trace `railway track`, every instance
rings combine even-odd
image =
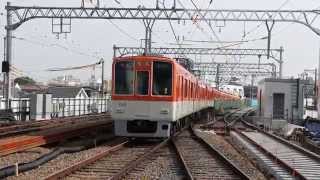
[[[147,157],[153,156],[155,152],[159,150],[168,144],[169,138],[160,143],[141,143],[136,144],[135,142],[127,141],[115,146],[108,150],[88,159],[77,164],[69,167],[51,175],[44,179],[48,180],[64,178],[65,179],[120,179],[128,173],[137,167],[137,165],[142,163]]]
[[[212,129],[214,130],[216,134],[223,135],[229,134],[230,129],[236,129],[234,128],[241,129],[245,129],[246,125],[245,126],[242,122],[243,117],[247,116],[249,114],[255,110],[251,108],[247,108],[245,109],[239,109],[233,110],[226,114],[224,116],[217,119],[209,124],[201,126],[201,128],[208,129]]]
[[[272,135],[270,135],[260,131],[235,131],[230,133],[240,143],[262,163],[269,168],[269,173],[273,175],[276,179],[319,179],[320,175],[320,157],[314,154],[288,142]]]
[[[191,130],[189,130],[181,133],[181,134],[174,138],[173,142],[178,152],[180,158],[184,165],[188,175],[188,179],[250,179],[223,155],[210,145],[198,137],[195,136]]]
[[[106,127],[112,125],[112,121],[106,117],[100,116],[96,120],[80,121],[77,123],[65,124],[67,125],[55,128],[45,129],[41,131],[29,134],[10,137],[0,139],[0,157],[5,155],[43,145],[61,141],[70,138],[78,136],[91,131],[97,128]]]
[[[172,144],[171,143],[156,151],[153,155],[146,158],[146,160],[141,163],[135,168],[126,174],[125,179],[129,180],[144,179],[187,179],[187,175],[182,163],[179,159],[176,151]]]
[[[192,136],[189,130],[185,130],[172,139],[165,140],[160,143],[144,144],[137,144],[129,141],[125,142],[97,155],[75,165],[69,167],[53,174],[47,177],[46,180],[59,179],[118,179],[141,179],[142,177],[156,179],[166,178],[171,179],[210,179],[214,178],[227,179],[249,179],[245,174],[238,169],[221,154],[214,150],[203,141]]]
[[[246,116],[255,111],[253,108],[244,108],[246,109],[241,109],[225,117],[224,119],[228,125],[229,126],[231,126],[236,123],[240,120],[241,120]]]
[[[57,128],[62,126],[66,126],[72,124],[74,124],[80,122],[84,120],[91,120],[102,117],[106,118],[110,118],[110,115],[102,114],[98,114],[96,115],[90,115],[75,117],[70,117],[55,119],[49,120],[45,120],[33,122],[27,122],[16,124],[11,124],[13,125],[7,124],[6,126],[0,127],[0,138],[8,137],[13,136],[44,130],[53,128]]]

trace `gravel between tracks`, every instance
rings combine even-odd
[[[107,149],[111,147],[107,144],[101,146],[83,151],[76,153],[68,154],[64,154],[53,160],[52,160],[36,169],[20,174],[18,177],[13,176],[6,179],[10,180],[22,180],[39,179],[43,179],[49,175],[57,171],[72,165],[78,162],[82,161]]]
[[[95,138],[105,142],[99,146],[83,151],[77,153],[67,154],[63,154],[36,169],[22,173],[18,177],[12,176],[6,179],[29,179],[42,179],[47,176],[56,171],[83,160],[104,150],[105,149],[110,147],[114,141],[110,140],[113,136],[108,133],[106,134],[102,134],[95,137]],[[36,159],[41,156],[48,153],[52,150],[57,147],[72,147],[81,146],[85,144],[92,143],[94,138],[89,134],[85,137],[80,137],[77,139],[71,139],[67,141],[62,142],[56,146],[50,147],[38,147],[18,153],[8,155],[0,158],[0,164],[2,168],[6,166],[15,164],[18,159],[18,162],[29,162]]]
[[[151,157],[147,158],[143,163],[139,165],[127,175],[124,179],[136,180],[137,179],[176,179],[176,180],[185,178],[184,170],[182,165],[177,158],[177,154],[176,153],[171,145],[162,148],[158,151]]]
[[[247,174],[250,178],[260,180],[266,180],[266,177],[254,166],[252,164],[249,159],[248,159],[240,154],[230,143],[228,143],[224,137],[217,135],[214,134],[213,131],[204,131],[197,129],[196,132],[198,135],[204,139],[222,153],[229,159],[240,169]]]

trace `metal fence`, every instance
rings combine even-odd
[[[111,99],[108,95],[107,97],[99,98],[52,98],[52,110],[51,117],[60,117],[77,116],[90,114],[97,113],[102,113],[109,112],[110,110],[110,101]]]
[[[50,114],[51,118],[63,117],[74,116],[86,115],[90,114],[110,112],[111,104],[111,96],[107,96],[102,98],[52,98],[52,106]],[[10,100],[10,106],[12,110],[14,116],[16,120],[23,121],[30,120],[30,98],[14,98]],[[0,110],[5,110],[6,99],[0,97]]]
[[[30,120],[30,99],[28,98],[12,98],[14,99],[10,99],[9,103],[12,110],[12,112],[16,120],[27,121],[25,120]],[[5,98],[1,98],[0,101],[0,110],[5,110],[6,100]]]

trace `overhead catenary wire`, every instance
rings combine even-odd
[[[108,19],[109,22],[114,26],[122,33],[131,39],[135,41],[140,41],[140,40],[134,37],[121,28],[116,24],[113,22],[111,21],[113,20]]]
[[[210,34],[209,35],[206,31],[205,32],[203,28],[200,28],[202,27],[198,24],[196,19],[194,19],[196,17],[194,17],[189,13],[187,12],[188,15],[192,20],[193,18],[193,22],[195,23],[193,23],[196,27],[197,29],[201,31],[201,32],[207,36],[208,36],[209,39],[213,39]],[[186,8],[180,0],[177,0],[177,1],[180,5],[180,7],[181,5],[183,9],[187,9]],[[193,32],[194,34],[194,31]]]
[[[86,53],[80,51],[74,50],[68,47],[55,43],[49,43],[51,44],[46,43],[33,40],[23,37],[12,36],[12,38],[18,40],[27,42],[35,45],[39,45],[43,47],[54,47],[62,49],[66,51],[74,53],[80,55],[88,57],[97,58],[95,59],[99,59],[102,58],[95,55]]]
[[[219,37],[216,33],[212,27],[211,23],[210,23],[207,21],[205,21],[209,27],[212,33],[217,40],[217,41],[221,41]],[[199,10],[199,9],[197,5],[195,4],[194,0],[190,0],[193,5],[196,9],[198,12]],[[211,4],[209,4],[207,8],[208,10]],[[203,18],[204,16],[204,15],[200,13],[199,13]],[[233,56],[235,61],[236,61],[236,57],[234,56]],[[180,0],[177,1],[180,2],[181,5],[183,6],[181,2],[180,1]],[[222,42],[221,45],[223,45]],[[242,43],[238,44],[241,45],[241,44]],[[226,58],[228,57],[227,55]],[[185,7],[184,8],[185,10]]]
[[[158,34],[153,31],[151,32],[154,34],[151,34],[157,37],[158,37],[159,40],[163,42],[161,43],[167,44],[169,44],[165,42]],[[116,0],[114,1],[123,8],[125,8],[120,1],[116,1]],[[144,24],[140,21],[138,21],[138,22],[144,26]],[[140,0],[140,2],[142,5],[143,6],[144,6],[142,2]],[[139,41],[141,40],[134,38]]]
[[[52,72],[63,71],[77,70],[81,69],[94,68],[97,66],[102,64],[102,61],[97,62],[92,64],[79,66],[70,67],[60,68],[50,68],[45,71],[48,71]]]
[[[211,25],[211,24],[206,21],[206,22],[209,26],[209,27],[213,34],[215,38],[219,41],[220,41],[220,39],[216,33],[213,29]],[[194,0],[190,0],[194,7],[195,7],[198,12],[199,10],[199,9],[197,5],[195,4]],[[207,10],[210,6],[210,4],[209,4]],[[201,14],[200,12],[201,16],[204,16]],[[178,0],[179,2],[181,1],[179,0]]]
[[[259,24],[255,27],[248,31],[243,35],[242,40],[244,39],[249,35],[258,30],[261,26],[265,24],[265,22],[264,24],[263,22]],[[290,0],[285,0],[280,6],[277,10],[281,10],[282,8],[290,2]],[[275,15],[273,14],[272,14],[271,17]]]
[[[203,43],[218,43],[222,44],[221,43],[225,44],[236,43],[240,43],[253,42],[267,39],[267,36],[263,36],[265,37],[257,38],[258,39],[243,40],[235,41],[237,40],[231,41],[214,41],[198,40],[194,40],[184,39],[184,41],[188,42]]]

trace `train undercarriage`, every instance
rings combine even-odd
[[[117,120],[114,122],[115,130],[115,135],[118,136],[128,137],[135,138],[166,138],[171,136],[183,128],[188,126],[194,121],[198,121],[200,120],[205,121],[209,121],[213,120],[214,116],[214,112],[213,108],[208,108],[206,109],[189,115],[174,122],[170,121],[152,121],[144,119],[128,120]]]

